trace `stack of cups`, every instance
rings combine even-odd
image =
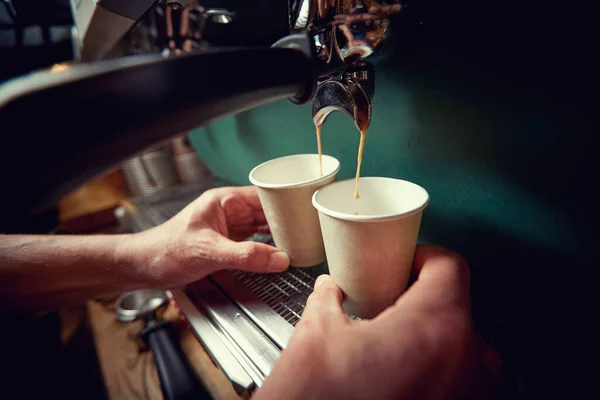
[[[311,267],[327,260],[331,277],[344,293],[344,309],[348,314],[365,319],[373,318],[395,302],[405,290],[408,284],[423,211],[429,202],[429,195],[422,187],[404,180],[380,177],[360,178],[360,199],[354,199],[355,179],[335,182],[340,166],[339,161],[329,156],[323,155],[323,175],[320,174],[318,154],[306,154],[278,158],[259,165],[250,172],[250,180],[257,188],[259,197],[276,246],[287,253],[293,267]]]

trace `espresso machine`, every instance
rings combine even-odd
[[[20,166],[18,173],[7,176],[3,186],[22,193],[17,202],[6,204],[18,215],[37,216],[55,204],[61,196],[139,151],[214,120],[277,100],[287,99],[296,104],[312,103],[312,114],[315,125],[322,125],[333,111],[339,111],[351,118],[358,129],[365,129],[370,125],[375,71],[370,61],[383,46],[393,17],[402,13],[406,6],[402,1],[334,0],[289,0],[287,4],[289,19],[287,33],[269,46],[233,47],[217,45],[205,33],[212,28],[226,32],[227,26],[242,16],[234,9],[206,7],[195,0],[138,1],[132,2],[83,0],[72,5],[76,29],[76,60],[9,81],[0,88],[0,126],[20,132],[3,139],[7,147],[25,147],[34,135],[38,144],[32,151],[32,162]],[[318,274],[326,270],[326,264],[309,270],[291,269],[281,274],[268,275],[223,271],[181,290],[171,290],[168,295],[179,308],[197,337],[240,394],[253,392],[269,374],[290,337]],[[135,230],[142,230],[163,222],[204,191],[221,183],[212,182],[179,195],[178,202],[159,202],[163,193],[137,200],[138,213],[117,212]],[[1,158],[0,167],[11,168],[11,158]],[[257,236],[248,239],[270,242],[270,236]],[[148,207],[153,201],[162,204],[162,209]],[[55,128],[52,135],[40,134],[49,128]],[[28,117],[35,109],[35,118]]]
[[[374,68],[368,61],[383,45],[392,15],[403,12],[403,4],[398,1],[288,1],[289,32],[270,46],[235,47],[211,46],[203,36],[203,31],[213,25],[224,25],[236,19],[235,10],[202,7],[197,1],[122,2],[90,1],[77,2],[74,8],[74,21],[80,32],[77,41],[79,59],[54,68],[32,73],[5,83],[0,91],[0,122],[3,127],[17,127],[22,134],[8,139],[10,147],[27,146],[33,133],[39,144],[32,154],[36,161],[27,165],[6,184],[22,192],[27,200],[8,205],[21,214],[35,215],[53,204],[64,194],[137,152],[214,120],[277,100],[288,99],[297,104],[312,102],[315,123],[322,124],[333,110],[343,111],[359,126],[369,126],[371,115],[371,99],[374,94]],[[36,133],[53,126],[60,127],[50,138]],[[2,167],[10,168],[11,160],[2,160]],[[26,118],[31,111],[36,110],[37,118]],[[114,26],[120,26],[121,36],[114,34]],[[104,38],[111,43],[97,45]]]

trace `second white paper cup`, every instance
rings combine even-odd
[[[311,204],[312,196],[316,190],[334,181],[340,168],[340,162],[332,156],[322,155],[323,169],[323,176],[320,175],[318,154],[299,154],[271,160],[257,166],[250,173],[249,178],[252,184],[256,186],[260,200],[276,246],[287,253],[290,258],[292,266],[301,267],[308,267],[316,265],[325,260],[325,251],[317,212]]]
[[[362,318],[372,318],[396,301],[407,287],[423,211],[429,202],[429,194],[421,187],[408,181],[379,177],[366,177],[359,180],[360,198],[354,199],[355,179],[332,183],[314,193],[312,201],[319,214],[320,223],[331,277],[344,293],[344,310],[350,314]]]

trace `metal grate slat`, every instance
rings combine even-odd
[[[291,268],[281,273],[265,275],[257,273],[253,273],[240,271],[231,271],[233,275],[254,293],[258,297],[268,305],[290,324],[294,327],[300,319],[304,310],[306,302],[313,289],[315,281],[315,276],[324,271],[320,267],[305,269]],[[350,316],[354,319],[358,318]]]

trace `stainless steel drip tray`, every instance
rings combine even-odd
[[[306,304],[307,298],[312,292],[317,275],[327,272],[327,268],[324,264],[311,268],[290,268],[284,272],[276,274],[262,274],[239,271],[223,271],[212,276],[213,281],[275,342],[280,348],[285,348],[294,327],[300,319]]]
[[[252,391],[253,386],[261,386],[264,380],[269,374],[277,361],[281,350],[287,346],[295,325],[300,319],[308,297],[312,291],[316,277],[320,274],[328,271],[325,264],[310,268],[290,268],[285,272],[274,274],[262,274],[237,271],[220,271],[203,280],[190,285],[183,291],[174,291],[172,297],[200,341],[239,391]]]
[[[309,296],[312,292],[316,278],[321,274],[328,273],[328,268],[325,262],[310,268],[301,268],[291,267],[280,273],[255,273],[236,270],[221,271],[211,275],[210,279],[261,331],[281,349],[286,347],[294,327],[300,319]],[[257,234],[247,240],[262,242],[274,245],[270,235]]]

